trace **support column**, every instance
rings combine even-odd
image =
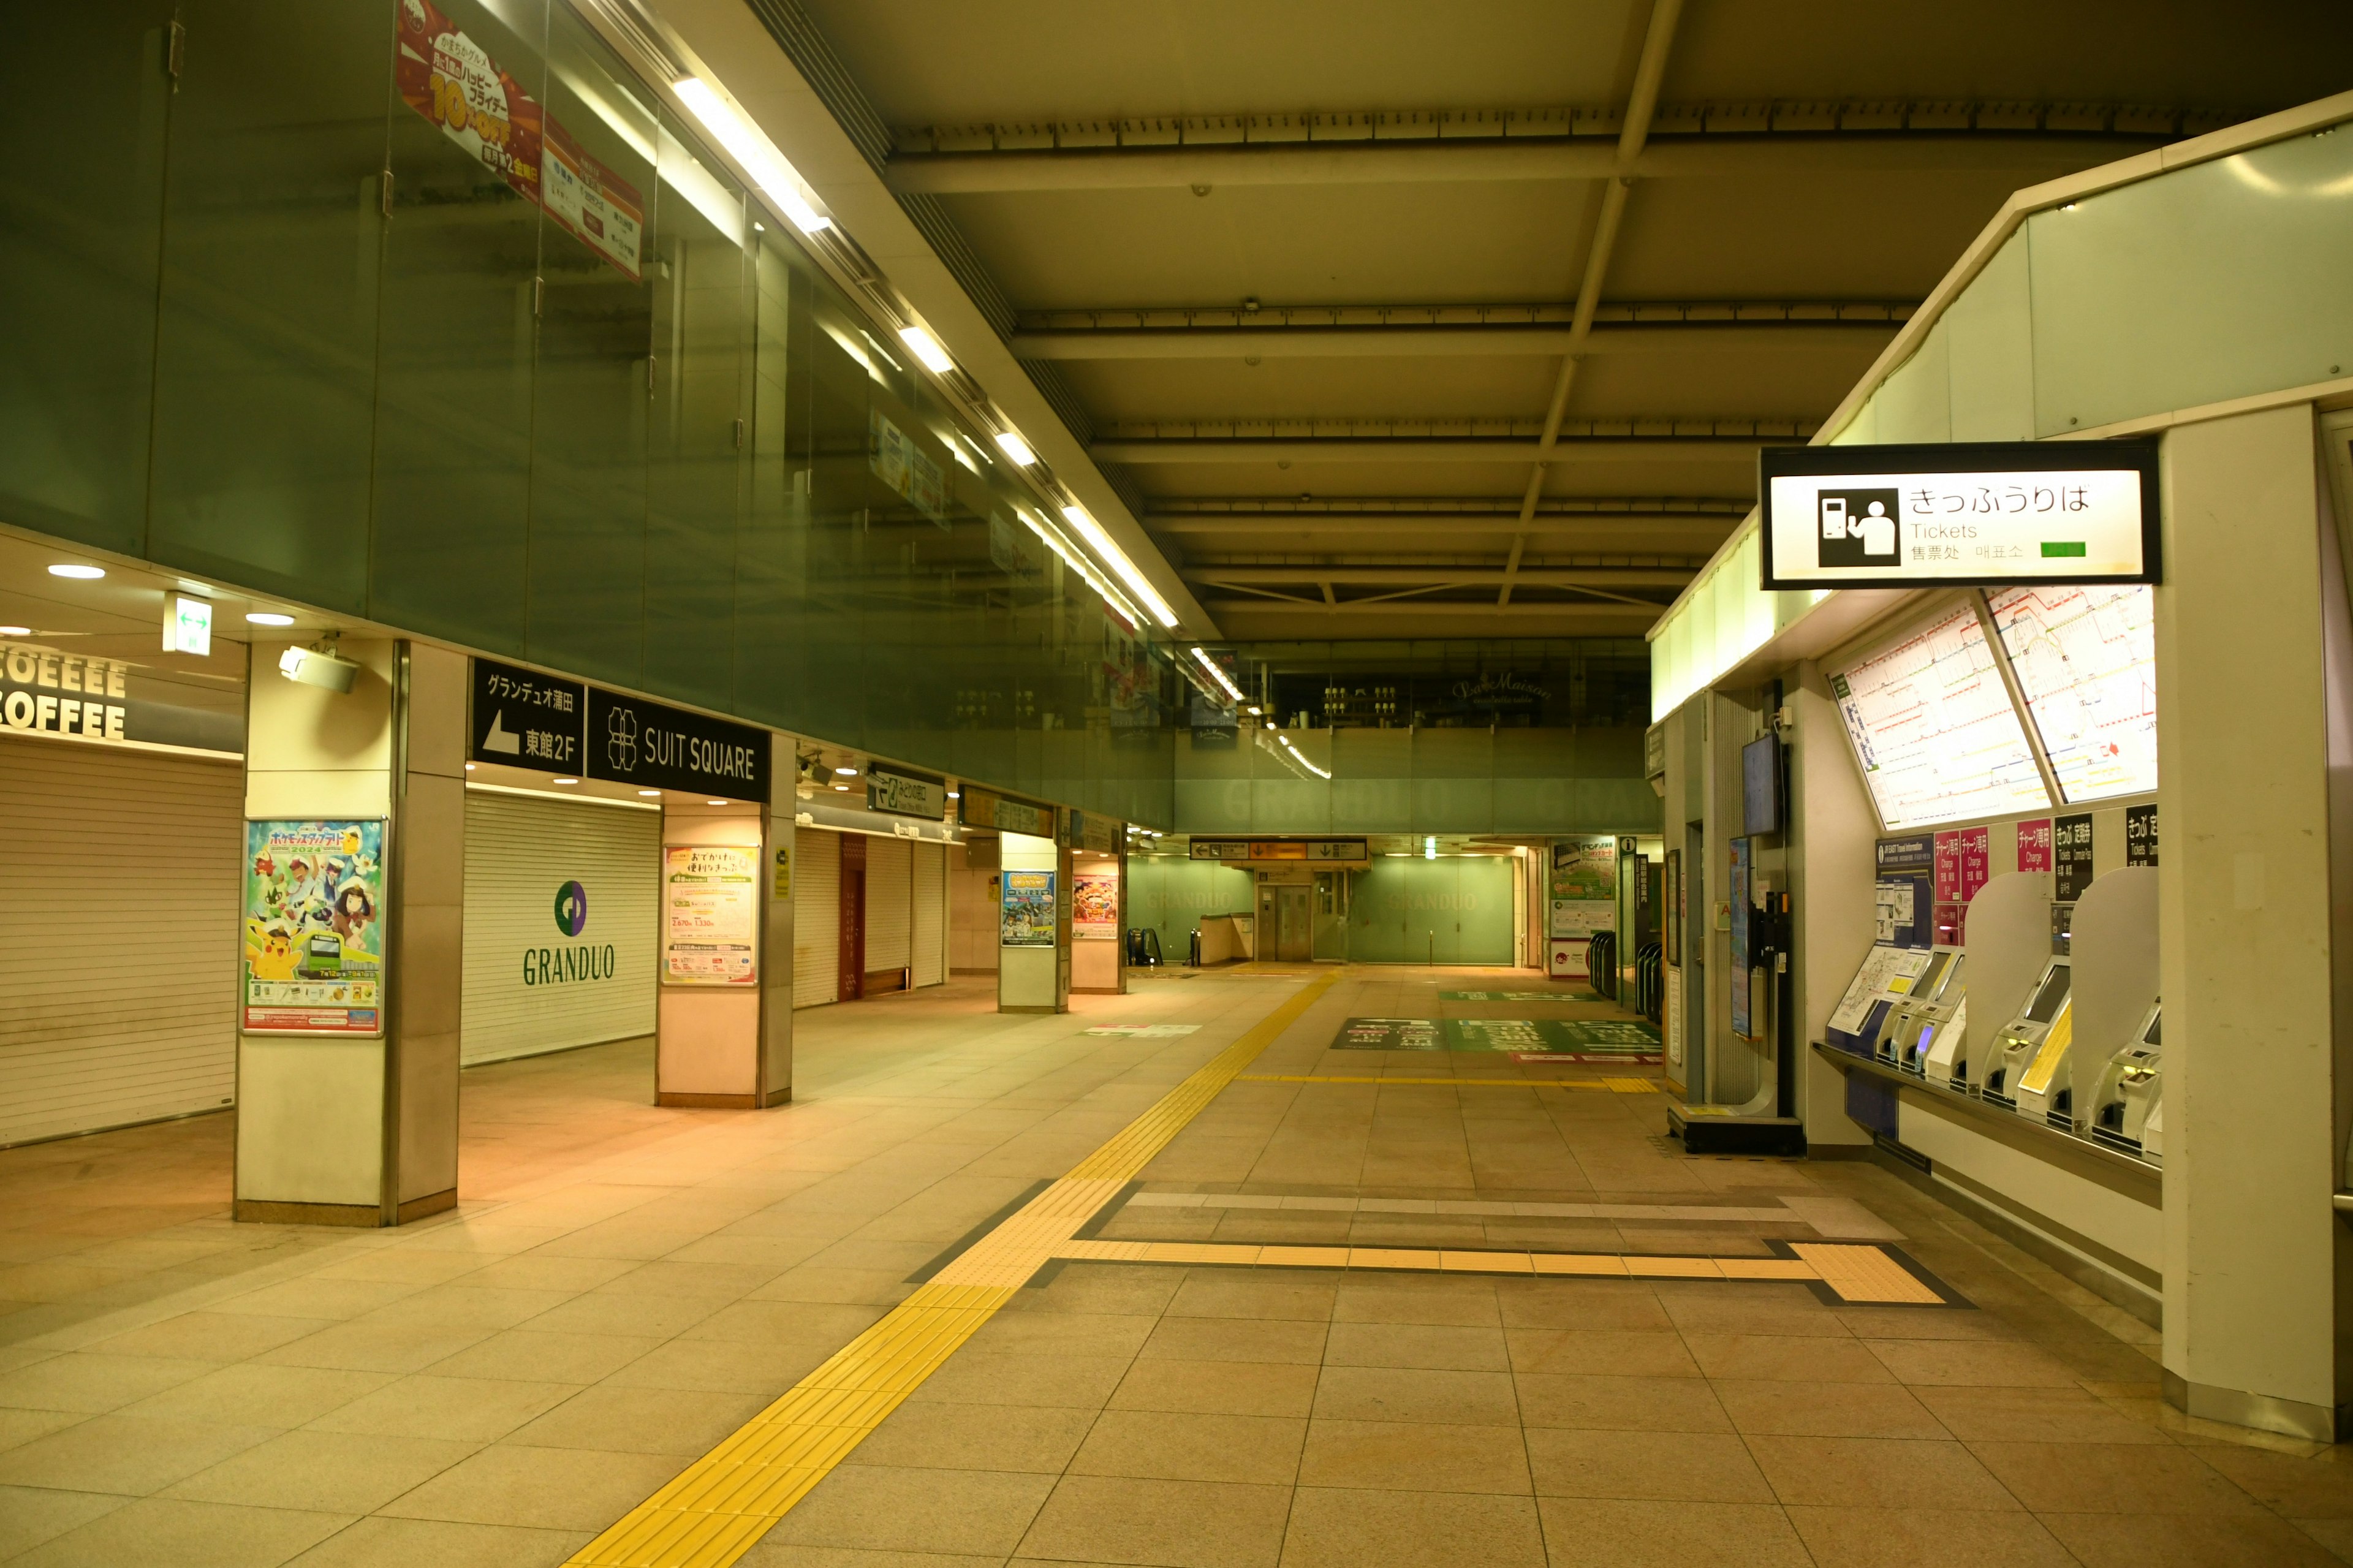
[[[666,802],[663,814],[661,964],[656,1063],[656,1102],[666,1106],[754,1109],[772,1102],[766,1036],[770,995],[781,967],[788,1032],[790,966],[775,963],[776,879],[767,805],[743,800],[715,803]],[[776,1087],[789,1092],[789,1035],[786,1083]]]
[[[2327,701],[2313,414],[2300,405],[2183,426],[2164,439],[2164,584],[2155,594],[2160,784],[2159,919],[2165,1050],[2163,1385],[2168,1401],[2195,1415],[2327,1441],[2342,1435],[2337,1367],[2337,1272],[2348,1237],[2331,1209],[2337,1180]]]
[[[241,982],[234,1215],[237,1220],[372,1226],[397,1225],[456,1205],[459,1039],[461,1012],[466,659],[451,652],[399,640],[346,642],[339,653],[360,667],[348,693],[288,680],[276,672],[287,643],[256,643],[248,699],[246,816],[250,823],[297,825],[326,847],[295,853],[246,852],[246,962]],[[351,982],[305,978],[306,956],[332,964],[328,938],[342,945],[344,972],[373,951],[382,960],[373,1018]]]
[[[1069,856],[1055,839],[1001,830],[999,841],[1000,866],[999,1011],[1010,1013],[1060,1013],[1068,1010],[1071,933]]]
[[[796,817],[789,809],[770,811],[767,841],[768,866],[762,993],[760,1103],[765,1107],[787,1102],[792,1099],[796,914],[794,889],[797,851]],[[797,744],[790,736],[777,735],[774,741],[773,778],[789,782],[797,769]]]

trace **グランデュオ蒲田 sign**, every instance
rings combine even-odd
[[[1761,585],[1765,590],[1982,586],[2032,583],[2154,583],[2159,580],[2158,448],[2153,439],[2084,442],[1768,447],[1760,452]]]

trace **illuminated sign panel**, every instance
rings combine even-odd
[[[1762,584],[1765,590],[2012,585],[2017,584],[2153,583],[2159,580],[2157,445],[2153,440],[1768,448],[1760,453]]]

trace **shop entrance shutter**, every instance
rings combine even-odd
[[[839,836],[828,831],[802,827],[797,831],[795,844],[794,1007],[828,1004],[838,999],[839,938]]]
[[[470,790],[467,794],[462,1062],[470,1065],[651,1034],[655,1028],[661,816],[654,811]],[[585,896],[586,920],[577,934],[567,934],[556,924],[557,892],[575,882]]]
[[[946,977],[947,894],[945,874],[945,846],[934,843],[916,843],[913,847],[912,903],[913,907],[912,984],[919,986],[942,984]]]
[[[233,1100],[244,779],[237,764],[48,741],[0,741],[0,1145],[221,1108]]]
[[[868,837],[865,915],[866,944],[865,969],[871,973],[904,970],[910,966],[912,925],[910,841],[876,836]]]

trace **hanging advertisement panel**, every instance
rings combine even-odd
[[[540,202],[543,107],[475,41],[428,0],[400,0],[396,84],[402,100],[415,111],[440,128],[444,134],[530,201]]]
[[[761,870],[757,848],[733,846],[665,846],[663,896],[664,907],[662,982],[673,985],[745,986],[756,984],[757,899]]]
[[[1549,936],[1556,938],[1583,937],[1615,928],[1619,847],[1615,836],[1599,835],[1556,838],[1553,841],[1549,889]]]
[[[633,281],[639,280],[644,205],[639,192],[585,151],[560,123],[549,120],[545,136],[544,208],[553,218]]]
[[[383,882],[385,820],[272,819],[247,822],[240,1029],[247,1033],[375,1037],[383,1034],[382,994],[384,968],[380,903]]]

